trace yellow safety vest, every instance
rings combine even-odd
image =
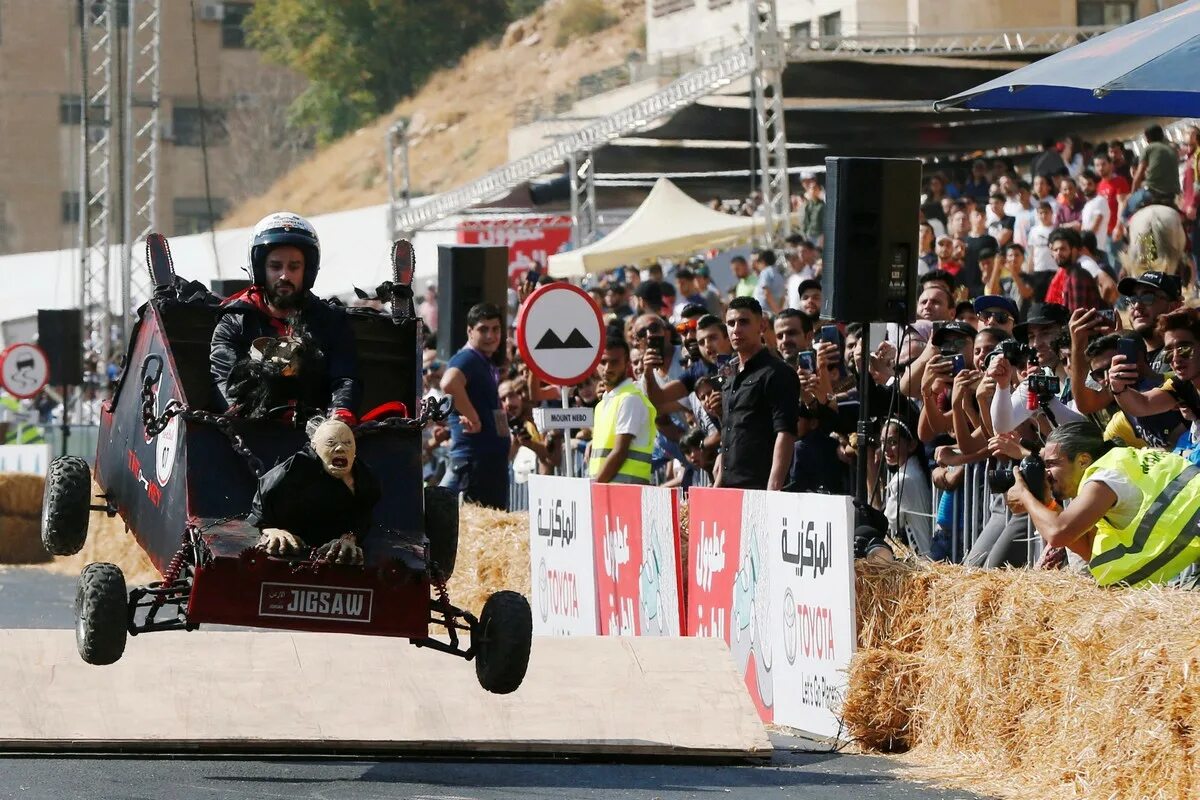
[[[605,460],[615,446],[617,410],[623,397],[632,396],[645,405],[651,421],[656,417],[655,408],[637,384],[627,379],[615,389],[607,393],[596,407],[588,472],[593,479],[600,474]],[[648,444],[640,445],[636,436],[628,453],[612,482],[617,483],[646,484],[651,483],[653,436]]]
[[[20,425],[17,421],[10,422],[8,433],[0,444],[39,444],[45,442],[41,428],[35,425]],[[8,395],[0,395],[0,408],[7,410],[19,418],[27,415],[16,399]]]
[[[1098,459],[1084,471],[1083,480],[1099,469],[1112,469],[1126,476],[1141,490],[1143,497],[1138,513],[1126,527],[1117,528],[1102,518],[1097,524],[1089,567],[1099,585],[1126,584],[1132,586],[1166,582],[1200,559],[1200,469],[1182,457],[1161,450],[1117,447]]]

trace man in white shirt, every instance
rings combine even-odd
[[[786,281],[776,265],[776,254],[774,250],[766,249],[754,252],[753,266],[758,275],[753,295],[760,304],[765,313],[775,314],[785,307],[787,286]]]
[[[1098,251],[1107,252],[1110,244],[1109,229],[1109,223],[1111,216],[1111,209],[1107,198],[1098,193],[1098,178],[1094,172],[1087,170],[1080,175],[1078,182],[1082,193],[1086,201],[1081,213],[1081,231],[1092,231],[1096,237]]]
[[[639,387],[630,382],[630,349],[624,340],[611,338],[607,344],[597,370],[607,390],[596,409],[596,426],[593,430],[593,439],[589,451],[589,475],[596,482],[650,483],[649,461],[653,446],[654,431],[651,404]],[[613,418],[611,406],[616,403],[614,429],[602,430],[605,421]],[[605,446],[610,440],[611,447]]]
[[[1056,271],[1058,266],[1049,247],[1049,238],[1054,229],[1053,224],[1053,208],[1050,204],[1042,202],[1037,208],[1036,215],[1037,223],[1028,230],[1026,249],[1035,271]]]

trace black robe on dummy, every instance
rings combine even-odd
[[[321,460],[309,445],[263,475],[260,479],[247,522],[260,529],[277,528],[290,532],[311,547],[318,547],[349,532],[356,534],[361,545],[371,526],[373,509],[381,497],[380,484],[366,464],[356,458],[352,468],[355,490],[351,491],[342,480],[327,473]]]

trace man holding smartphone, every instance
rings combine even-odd
[[[1129,299],[1129,319],[1134,332],[1144,340],[1148,363],[1158,372],[1166,374],[1171,368],[1161,356],[1164,344],[1163,336],[1158,329],[1158,319],[1182,306],[1181,284],[1177,276],[1155,271],[1149,271],[1135,277],[1125,277],[1118,285],[1119,294]]]
[[[722,487],[779,490],[786,484],[793,456],[799,410],[800,386],[796,372],[771,353],[763,344],[764,324],[762,307],[754,298],[736,298],[730,303],[725,319],[730,341],[736,354],[736,372],[724,383],[719,414],[721,418],[721,442],[717,471],[717,485]]]

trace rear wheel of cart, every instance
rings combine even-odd
[[[481,686],[487,691],[499,694],[511,693],[520,686],[527,671],[532,639],[532,617],[529,604],[524,596],[516,592],[504,590],[492,594],[485,603],[479,620],[472,632],[477,677]]]
[[[86,461],[76,456],[62,456],[55,459],[50,463],[45,483],[42,508],[41,529],[42,542],[47,551],[54,555],[73,555],[81,550],[86,540],[90,507],[91,481],[90,469]]]
[[[128,595],[123,574],[118,566],[108,563],[93,563],[84,568],[79,580],[75,604],[77,646],[81,657],[87,664],[104,665],[115,663],[122,655],[126,644],[128,624]]]

